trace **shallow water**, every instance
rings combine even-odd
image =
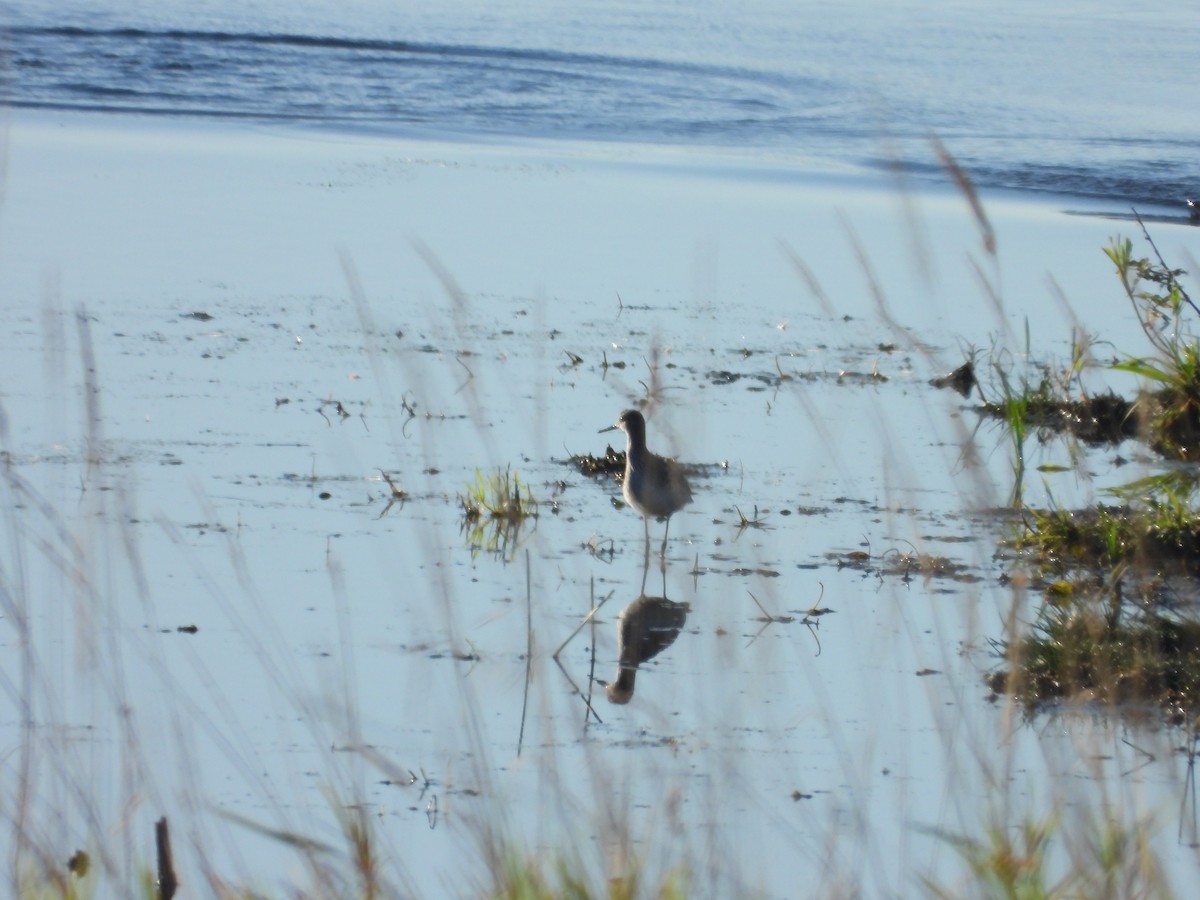
[[[7,488],[5,579],[29,618],[39,659],[31,713],[37,745],[117,807],[135,793],[134,847],[160,813],[199,823],[181,841],[215,857],[218,870],[276,882],[292,865],[293,851],[211,814],[216,810],[339,845],[324,788],[369,807],[383,849],[420,894],[465,890],[478,822],[505,823],[531,848],[577,848],[594,868],[615,840],[608,809],[650,863],[678,852],[715,867],[713,893],[752,888],[777,896],[819,895],[841,885],[874,896],[912,892],[924,875],[949,884],[962,870],[950,847],[924,829],[981,834],[986,810],[1012,808],[1008,823],[1048,813],[1056,799],[1085,815],[1115,796],[1165,818],[1156,847],[1180,883],[1194,872],[1193,852],[1173,842],[1181,767],[1164,734],[1137,735],[1158,761],[1147,768],[1122,727],[1066,716],[1019,725],[982,683],[1014,596],[994,558],[996,522],[977,513],[1007,500],[1012,475],[1006,439],[956,395],[926,383],[961,362],[966,343],[1023,345],[1026,322],[1039,354],[1063,349],[1071,320],[1055,302],[1049,272],[1096,333],[1127,336],[1126,309],[1100,250],[1115,224],[1008,197],[987,204],[1000,252],[993,264],[962,197],[745,166],[736,158],[642,148],[496,147],[304,136],[271,130],[167,129],[75,119],[65,139],[52,118],[26,117],[12,131],[2,239],[5,445],[11,472],[49,505]],[[666,574],[642,571],[642,522],[612,502],[618,486],[579,475],[565,459],[605,450],[604,427],[654,385],[649,445],[693,466],[694,503],[672,519]],[[683,633],[639,674],[632,703],[614,707],[596,689],[592,722],[574,688],[598,679],[615,675],[617,614],[643,592],[690,605]],[[507,561],[465,540],[458,497],[481,471],[510,467],[544,504]],[[1028,490],[1070,506],[1119,477],[1111,449]],[[961,566],[956,577],[909,574],[900,558],[916,549]],[[1195,251],[1195,230],[1163,227],[1164,252]],[[984,299],[967,258],[1001,286],[1003,310]],[[825,309],[795,270],[790,253],[806,261],[828,297]],[[5,633],[8,684],[20,686],[16,628]],[[146,762],[126,783],[120,778],[125,745]],[[389,509],[381,468],[410,496]],[[68,814],[54,847],[86,840]],[[596,622],[551,656],[602,599]],[[83,412],[89,381],[99,389],[93,426]],[[1065,450],[1029,447],[1037,461],[1064,462]],[[5,723],[5,746],[26,741],[14,716]],[[871,293],[868,264],[888,300],[882,312]],[[37,764],[39,783],[56,785],[49,762]],[[96,372],[82,373],[89,340]]]

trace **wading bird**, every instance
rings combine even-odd
[[[692,493],[681,466],[675,461],[650,452],[646,446],[646,425],[643,415],[636,410],[628,409],[621,413],[614,425],[604,429],[600,433],[620,429],[627,434],[626,461],[623,482],[623,494],[627,503],[644,517],[647,559],[649,554],[649,517],[666,518],[660,557],[665,557],[670,516],[692,500]]]

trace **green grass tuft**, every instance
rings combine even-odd
[[[527,520],[537,518],[539,505],[527,486],[522,485],[518,474],[509,468],[486,475],[477,468],[475,484],[467,486],[466,492],[459,496],[463,519],[463,532],[474,555],[483,550],[507,561],[512,559],[518,547],[522,529]]]

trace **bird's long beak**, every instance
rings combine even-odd
[[[609,426],[605,428],[600,429],[598,433],[603,433],[615,430],[617,430],[619,426],[615,424]]]

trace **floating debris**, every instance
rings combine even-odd
[[[936,388],[951,388],[964,397],[968,396],[977,385],[973,361],[969,359],[961,366],[944,376],[931,379],[930,384]]]

